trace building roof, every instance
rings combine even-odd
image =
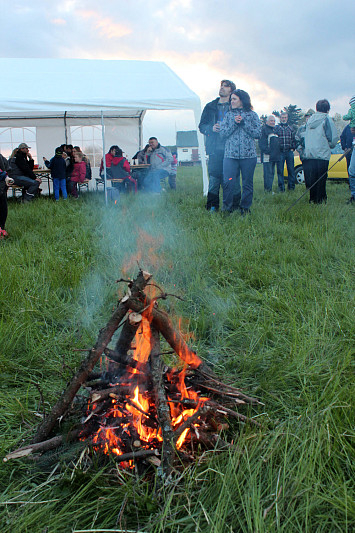
[[[191,130],[193,131],[178,131],[176,134],[176,144],[178,148],[181,147],[198,147],[197,131],[195,130]]]

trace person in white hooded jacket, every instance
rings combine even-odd
[[[338,141],[339,137],[333,121],[328,115],[330,108],[329,101],[324,99],[318,101],[316,105],[316,112],[311,116],[307,122],[304,137],[305,145],[304,156],[308,161],[309,182],[308,186],[310,189],[310,202],[318,204],[327,201],[326,188],[327,173],[331,154],[331,148],[334,148]]]

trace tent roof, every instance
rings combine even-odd
[[[92,116],[100,114],[102,110],[106,116],[139,116],[142,111],[150,109],[168,110],[191,109],[198,113],[200,108],[200,99],[165,63],[159,62],[124,60],[47,59],[20,59],[0,58],[0,71],[5,75],[0,91],[0,118],[39,116],[43,117],[63,114]]]

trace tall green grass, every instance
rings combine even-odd
[[[140,195],[122,198],[120,206],[105,206],[102,194],[83,194],[80,200],[55,203],[45,198],[25,206],[10,201],[7,228],[12,238],[0,243],[1,301],[0,340],[0,403],[1,455],[29,440],[44,408],[48,411],[84,355],[75,349],[90,348],[124,288],[115,280],[136,274],[137,263],[154,274],[155,281],[169,292],[183,296],[183,302],[173,298],[166,304],[172,315],[185,318],[193,335],[191,343],[218,374],[260,398],[264,406],[251,414],[259,418],[261,429],[234,426],[235,446],[221,455],[211,451],[182,473],[177,481],[155,493],[151,480],[118,470],[115,464],[88,466],[65,447],[40,465],[24,459],[1,465],[0,529],[5,532],[64,532],[85,529],[138,530],[148,532],[188,532],[353,531],[355,523],[353,426],[354,300],[354,208],[345,204],[348,196],[347,184],[328,184],[328,205],[311,207],[305,198],[290,211],[285,211],[301,192],[264,195],[260,168],[257,172],[251,217],[212,215],[205,210],[199,169],[179,169],[177,191],[154,197]]]

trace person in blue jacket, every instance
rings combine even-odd
[[[66,159],[67,155],[61,147],[57,147],[55,151],[55,155],[49,162],[44,156],[43,160],[47,168],[51,169],[51,175],[53,182],[55,200],[59,202],[60,192],[62,192],[63,199],[67,199],[66,178]]]

